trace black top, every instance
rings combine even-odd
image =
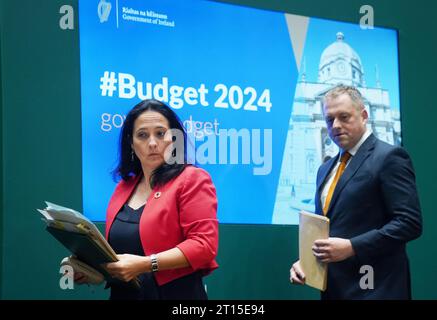
[[[204,289],[200,272],[196,272],[174,280],[162,286],[158,285],[155,278],[152,273],[147,272],[140,275],[141,288],[137,289],[127,283],[119,282],[107,283],[111,288],[110,300],[121,300],[125,299],[134,300],[156,300],[160,299],[169,300],[192,299],[208,299]],[[117,254],[131,254],[145,256],[142,246],[139,233],[139,222],[145,205],[135,210],[125,204],[115,218],[109,233],[109,243]]]

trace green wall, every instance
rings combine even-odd
[[[3,273],[2,269],[3,263],[3,118],[2,116],[3,110],[2,81],[2,43],[3,17],[3,7],[4,6],[0,5],[0,125],[1,123],[0,132],[0,298],[1,300],[3,287],[2,284],[2,277]]]
[[[106,299],[108,293],[100,287],[94,288],[83,287],[64,291],[59,288],[59,261],[68,253],[44,229],[35,209],[44,207],[44,199],[81,210],[81,129],[79,51],[77,13],[77,1],[55,0],[1,0],[0,5],[0,102],[1,140],[0,163],[1,167],[0,224],[0,296],[4,299]],[[432,209],[433,187],[437,177],[434,165],[437,161],[437,144],[432,131],[437,118],[437,112],[432,103],[434,94],[432,85],[437,69],[435,40],[437,36],[436,14],[437,3],[425,0],[409,1],[390,0],[365,2],[375,7],[375,25],[399,29],[401,96],[404,145],[411,155],[415,166],[424,219],[424,233],[421,238],[408,244],[412,270],[413,296],[418,299],[436,299],[437,241],[437,218]],[[219,262],[221,267],[206,279],[210,298],[237,299],[318,299],[319,293],[311,288],[291,286],[288,281],[290,264],[297,258],[297,226],[236,225],[220,225]],[[364,2],[356,0],[311,0],[301,1],[233,0],[228,2],[303,15],[355,22],[360,21],[359,9]],[[75,30],[64,30],[59,29],[59,7],[69,3],[75,8]]]

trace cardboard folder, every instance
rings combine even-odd
[[[299,253],[300,265],[305,275],[305,283],[310,286],[325,292],[327,283],[327,264],[319,261],[314,255],[312,249],[315,240],[322,239],[327,239],[329,236],[329,219],[324,216],[311,213],[302,210],[299,215]]]
[[[89,234],[87,234],[60,229],[47,225],[46,230],[50,233],[72,253],[77,257],[77,259],[87,264],[101,273],[109,283],[121,282],[121,280],[112,278],[102,264],[119,261],[115,258],[110,253],[103,250]],[[129,282],[133,286],[139,289],[139,281],[137,278]]]
[[[104,264],[118,261],[117,255],[103,236],[92,222],[80,213],[72,209],[64,207],[48,202],[47,203],[47,208],[43,210],[37,210],[42,214],[42,218],[46,225],[46,230],[74,255],[79,260],[101,273],[110,284],[122,281],[112,278],[104,266]],[[139,288],[139,279],[136,278],[130,282],[134,287]]]

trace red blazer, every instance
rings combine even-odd
[[[217,203],[215,188],[208,173],[202,169],[192,166],[187,166],[180,175],[163,186],[155,187],[148,198],[139,223],[139,231],[143,250],[146,255],[157,253],[176,247],[180,249],[188,260],[190,267],[169,270],[159,271],[154,274],[159,286],[198,270],[202,270],[206,275],[219,266],[215,260],[218,247],[218,221],[216,217]],[[117,186],[110,200],[107,211],[106,226],[106,238],[108,239],[109,232],[116,215],[128,200],[139,180],[139,176],[126,181],[122,180]]]

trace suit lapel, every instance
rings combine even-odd
[[[321,167],[320,176],[319,180],[317,182],[317,196],[318,206],[323,212],[323,207],[321,201],[322,188],[325,184],[327,178],[329,174],[332,170],[338,161],[339,157],[339,153],[333,158],[331,159]]]
[[[367,157],[370,155],[374,147],[376,140],[375,136],[372,133],[367,139],[361,146],[356,154],[351,159],[349,164],[340,178],[335,189],[329,206],[328,213],[329,214],[338,199],[341,192],[345,187],[350,180],[356,173],[362,165]]]

